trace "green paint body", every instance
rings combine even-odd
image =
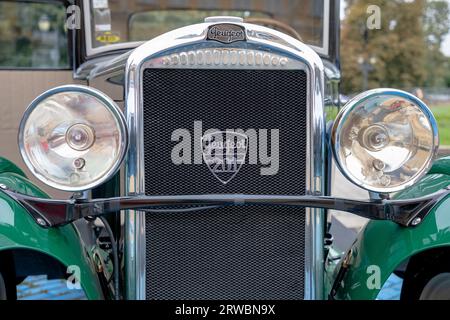
[[[370,221],[360,233],[352,248],[350,266],[340,287],[336,298],[341,299],[366,300],[376,299],[380,291],[374,281],[374,266],[379,268],[382,286],[399,265],[412,256],[430,249],[450,246],[450,195],[437,205],[419,226],[410,228],[402,227],[394,223],[386,221]],[[436,161],[429,174],[418,183],[395,197],[402,199],[422,197],[450,186],[450,156]],[[339,267],[335,265],[327,267],[328,273],[335,275]]]
[[[88,299],[103,299],[103,295],[96,272],[89,256],[92,248],[87,248],[72,224],[64,227],[53,229],[45,229],[37,225],[23,207],[10,198],[0,192],[0,251],[25,249],[32,250],[45,254],[52,257],[60,262],[65,266],[78,266],[80,269],[80,281],[83,288]],[[0,158],[0,183],[5,185],[13,190],[32,196],[47,198],[49,197],[25,177],[22,171],[9,161],[4,159]]]

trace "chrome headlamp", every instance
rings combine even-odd
[[[438,131],[436,121],[432,113],[422,101],[407,92],[391,89],[377,89],[360,94],[349,102],[341,111],[334,124],[331,137],[336,161],[341,170],[347,178],[357,185],[370,191],[382,193],[388,193],[400,191],[412,185],[426,174],[431,166],[439,145]]]
[[[52,89],[44,93],[34,100],[28,108],[21,122],[19,130],[19,143],[21,154],[27,166],[37,178],[49,186],[66,191],[81,191],[90,189],[101,184],[115,174],[122,163],[127,147],[128,135],[124,118],[118,106],[108,97],[99,91],[85,86],[71,85]]]

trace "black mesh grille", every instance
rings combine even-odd
[[[201,70],[179,69],[145,69],[143,79],[145,172],[146,194],[151,195],[208,194],[270,194],[301,195],[305,192],[307,80],[306,72],[298,70]],[[175,214],[163,214],[147,215],[146,222],[147,299],[302,299],[304,287],[304,253],[305,221],[304,210],[284,207],[236,207]],[[194,121],[202,121],[202,136],[206,130],[255,129],[280,129],[280,161],[278,174],[273,176],[260,175],[261,165],[245,164],[234,179],[225,185],[216,179],[205,164],[175,166],[171,160],[172,149],[178,143],[170,141],[174,130],[184,128],[194,134]]]

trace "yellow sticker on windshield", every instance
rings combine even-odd
[[[97,35],[96,40],[101,43],[110,44],[120,42],[121,38],[120,39],[120,34],[116,32],[104,32],[104,33]]]

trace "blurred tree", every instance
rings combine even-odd
[[[440,48],[444,40],[445,36],[449,33],[450,23],[450,11],[449,6],[447,1],[441,0],[435,0],[431,1],[427,1],[424,19],[424,28],[427,39],[428,44],[436,46]]]
[[[449,33],[450,23],[450,9],[447,1],[439,0],[441,1],[427,1],[424,17],[424,27],[425,39],[428,49],[426,53],[426,66],[427,74],[425,84],[428,87],[437,87],[446,85],[448,70],[448,60],[441,51],[442,46],[445,36]]]
[[[63,4],[58,2],[40,3],[14,2],[0,1],[0,67],[67,67],[69,64],[67,40],[67,31],[65,27],[66,14],[66,10]],[[41,26],[39,22],[44,20],[48,22]],[[47,30],[40,30],[48,23]],[[35,58],[40,54],[43,56],[39,59]],[[51,50],[55,51],[56,55],[51,54]],[[54,34],[53,38],[48,35]]]
[[[444,82],[444,86],[450,88],[450,58],[448,57],[443,57],[445,58],[444,67],[445,73]]]
[[[347,14],[342,27],[342,60],[343,82],[342,88],[345,93],[351,93],[358,92],[364,89],[364,69],[368,77],[368,88],[379,87],[392,87],[407,88],[424,85],[426,77],[426,44],[423,25],[423,18],[426,4],[424,0],[407,1],[403,0],[354,0],[349,2]],[[367,12],[369,6],[377,5],[381,10],[381,29],[368,30],[367,22],[371,14]]]

